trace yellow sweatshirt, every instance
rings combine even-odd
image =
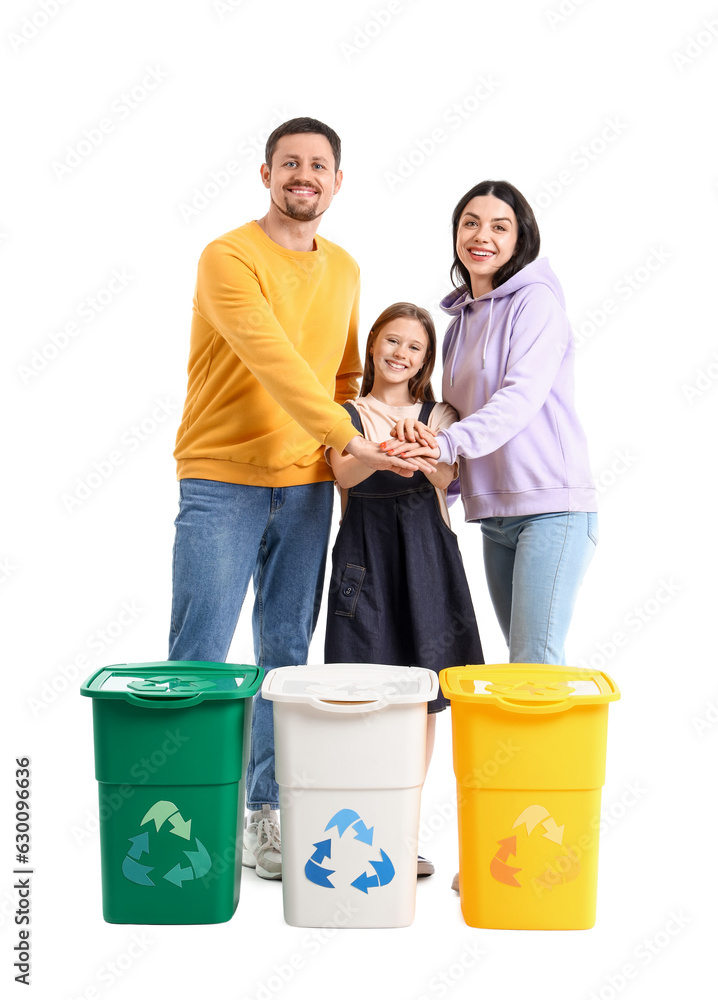
[[[333,479],[324,457],[325,444],[341,451],[357,432],[341,403],[356,397],[361,370],[357,339],[359,287],[359,266],[342,248],[316,235],[314,251],[303,252],[286,249],[269,238],[255,220],[212,241],[201,254],[193,303],[187,395],[176,442],[177,478],[197,478],[259,486],[292,486]]]

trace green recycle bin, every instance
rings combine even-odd
[[[245,774],[248,756],[252,696],[258,691],[265,671],[257,667],[194,661],[167,661],[109,666],[96,671],[81,687],[81,694],[93,699],[95,771],[99,786],[103,914],[108,923],[191,924],[224,922],[231,918],[238,904],[241,870],[241,842]]]

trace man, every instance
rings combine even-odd
[[[187,396],[175,447],[181,496],[173,557],[173,594],[169,660],[225,661],[250,579],[254,582],[253,634],[256,663],[266,668],[305,663],[320,604],[333,500],[332,473],[323,456],[324,444],[355,456],[372,469],[389,468],[408,476],[419,466],[387,455],[358,435],[341,403],[356,396],[361,369],[357,342],[359,268],[346,251],[315,234],[322,216],[341,187],[340,139],[331,128],[311,118],[297,118],[280,125],[268,138],[260,177],[271,195],[268,214],[212,241],[201,254],[193,306]],[[248,821],[244,835],[243,861],[264,878],[281,878],[278,788],[275,781],[272,704],[257,696],[253,708],[252,743],[247,776]]]

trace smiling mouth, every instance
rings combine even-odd
[[[487,260],[495,256],[495,252],[491,251],[483,250],[477,250],[469,248],[468,252],[472,259],[480,261]]]
[[[289,187],[288,189],[290,193],[294,194],[295,196],[308,198],[317,195],[317,191],[313,189],[305,187]]]
[[[402,371],[406,370],[407,365],[402,365],[398,363],[387,360],[386,359],[385,364],[393,370],[398,371]]]

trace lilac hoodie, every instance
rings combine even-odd
[[[440,461],[452,464],[459,458],[461,493],[467,521],[492,516],[526,515],[564,511],[596,511],[596,495],[588,458],[586,439],[574,408],[574,339],[566,312],[563,291],[546,258],[539,258],[523,268],[501,286],[475,299],[464,289],[457,289],[444,298],[440,306],[453,317],[444,339],[443,399],[457,410],[461,420],[439,433]]]

